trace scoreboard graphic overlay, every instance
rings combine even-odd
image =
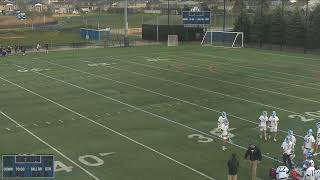
[[[54,155],[2,155],[2,177],[5,178],[54,178],[55,174],[54,171]]]
[[[183,25],[187,27],[205,27],[210,25],[211,23],[211,12],[209,11],[183,11],[182,13],[182,17]]]

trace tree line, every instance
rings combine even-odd
[[[236,1],[238,9],[237,10],[239,15],[234,24],[234,31],[244,32],[244,39],[245,43],[253,43],[257,44],[261,47],[265,44],[278,45],[281,49],[285,46],[296,47],[304,47],[305,51],[309,49],[316,49],[320,48],[320,4],[317,6],[310,9],[298,7],[288,9],[287,10],[285,4],[272,10],[268,9],[268,4],[260,4],[255,13],[249,13],[244,7],[243,1],[241,0]],[[260,1],[263,3],[263,0]]]

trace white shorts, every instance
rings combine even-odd
[[[266,131],[267,130],[267,126],[259,126],[260,131]]]
[[[288,174],[280,176],[277,174],[276,177],[277,180],[288,180],[289,176]]]
[[[271,127],[270,128],[270,132],[277,132],[277,126],[273,126]]]
[[[312,154],[313,150],[311,149],[303,148],[303,155],[306,156],[310,151]]]
[[[227,133],[229,132],[223,131],[221,135],[221,138],[225,140],[229,139],[229,134]]]

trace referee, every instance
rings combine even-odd
[[[245,154],[245,159],[248,159],[249,157],[251,168],[252,180],[256,180],[256,172],[258,163],[262,160],[262,157],[260,149],[254,144],[250,144]]]

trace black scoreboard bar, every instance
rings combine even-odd
[[[9,177],[16,178],[18,177],[23,178],[54,178],[54,155],[2,155],[2,177],[5,178],[11,178]]]

